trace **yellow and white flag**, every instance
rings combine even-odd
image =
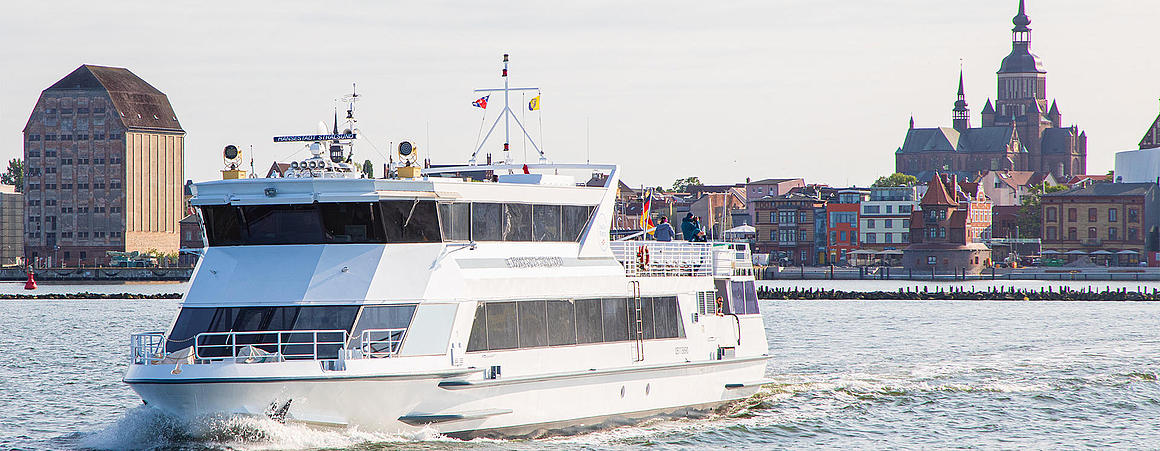
[[[529,111],[535,111],[540,109],[540,95],[537,95],[537,96],[530,100],[530,101],[528,105]]]

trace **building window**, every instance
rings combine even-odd
[[[837,231],[831,231],[830,234],[830,240],[831,244],[837,244],[838,239],[838,235]]]
[[[1068,240],[1074,241],[1078,239],[1077,233],[1077,229],[1073,227],[1068,229]]]
[[[912,206],[910,205],[899,205],[898,212],[901,213],[910,213],[912,210]]]
[[[945,238],[946,236],[946,228],[944,227],[939,227],[939,238]]]
[[[772,223],[777,223],[777,212],[770,212],[769,215],[769,222]]]
[[[868,243],[876,243],[876,238],[875,233],[867,233],[865,242]]]
[[[1127,231],[1127,239],[1130,240],[1135,241],[1139,239],[1138,229],[1136,228],[1128,228]]]
[[[893,233],[889,232],[885,233],[884,234],[884,238],[883,242],[889,244],[893,242]]]
[[[907,232],[902,232],[904,233],[900,233],[900,239],[899,243],[904,244],[909,242],[909,233]]]
[[[1108,240],[1118,240],[1118,228],[1108,228]]]
[[[1139,209],[1135,208],[1128,208],[1128,222],[1139,222]]]
[[[867,222],[867,228],[870,229],[875,228],[875,220],[873,219],[868,219]]]
[[[1046,227],[1046,229],[1045,236],[1047,240],[1056,240],[1057,238],[1057,231],[1056,227],[1054,227],[1048,226],[1050,227]]]
[[[1097,229],[1094,227],[1089,227],[1088,230],[1088,239],[1092,239],[1093,240],[1097,238]]]
[[[1098,221],[1098,212],[1097,208],[1089,208],[1088,211],[1088,221],[1090,222],[1094,222]]]
[[[1051,222],[1055,222],[1057,219],[1057,212],[1055,207],[1047,207],[1045,210],[1045,220]]]
[[[791,210],[779,210],[778,213],[778,222],[781,224],[794,224],[797,215],[795,211]]]
[[[937,257],[935,256],[928,256],[927,260],[927,264],[930,265],[937,265]]]
[[[879,211],[880,207],[876,205],[864,205],[863,208],[863,213],[866,214],[878,214],[880,210]]]
[[[1117,214],[1118,212],[1116,208],[1110,208],[1108,211],[1108,221],[1111,222],[1117,222]]]
[[[893,209],[893,206],[891,205],[886,205],[885,207],[885,211],[887,214],[891,214]]]
[[[769,233],[769,240],[772,241],[776,241],[776,230],[770,230]]]
[[[884,222],[884,227],[888,229],[893,228],[893,224],[891,219],[885,219]]]
[[[1071,222],[1076,222],[1078,219],[1077,213],[1077,209],[1073,208],[1069,208],[1068,211],[1068,221]]]

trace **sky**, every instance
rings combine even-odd
[[[995,97],[998,65],[1010,50],[1010,27],[1018,0],[933,1],[929,0],[580,1],[571,2],[515,1],[180,1],[64,1],[11,3],[0,18],[0,61],[7,62],[0,76],[0,159],[22,156],[22,130],[41,91],[82,64],[126,67],[168,95],[186,134],[185,177],[197,181],[220,178],[221,148],[230,143],[252,152],[261,175],[272,161],[304,158],[301,145],[272,143],[272,135],[314,133],[319,121],[332,122],[337,100],[356,82],[361,99],[356,110],[364,143],[356,147],[356,161],[371,159],[380,170],[393,143],[409,139],[434,163],[465,163],[503,103],[495,94],[486,111],[471,107],[475,88],[500,87],[501,54],[511,53],[511,85],[539,87],[542,94],[540,112],[525,112],[528,95],[513,94],[512,105],[552,162],[620,163],[624,180],[634,186],[670,186],[675,179],[694,176],[709,184],[737,183],[749,178],[802,177],[811,183],[866,186],[894,169],[894,150],[902,144],[911,114],[919,127],[949,126],[961,65],[974,125],[986,99]],[[1088,134],[1088,173],[1111,170],[1115,151],[1134,149],[1160,109],[1160,62],[1153,43],[1160,4],[1152,0],[1028,0],[1034,49],[1048,70],[1048,97],[1057,99],[1065,124],[1076,124]],[[513,129],[512,160],[537,159]],[[499,159],[503,124],[485,146]]]

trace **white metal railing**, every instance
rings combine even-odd
[[[624,266],[627,276],[708,276],[714,274],[713,261],[713,243],[642,241],[614,241],[610,243],[615,258]]]
[[[242,355],[238,354],[244,350],[251,352],[255,349],[272,354],[281,359],[297,359],[320,360],[319,347],[336,349],[334,358],[337,358],[338,350],[344,348],[348,338],[348,332],[344,330],[284,330],[279,331],[215,332],[200,333],[196,336],[194,346],[194,355],[197,360],[247,359],[264,357],[256,354]],[[220,343],[207,343],[207,341],[220,341]],[[220,340],[210,340],[219,336]]]
[[[131,335],[130,351],[131,361],[134,364],[151,364],[156,363],[165,357],[164,346],[164,342],[165,336],[163,331],[155,331],[153,332],[138,333]]]
[[[372,358],[381,358],[390,357],[396,354],[399,350],[407,330],[406,328],[396,328],[394,329],[369,329],[361,331],[360,342],[360,348],[363,357]]]

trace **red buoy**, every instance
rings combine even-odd
[[[27,290],[33,290],[37,289],[37,284],[34,278],[33,272],[30,266],[27,271],[28,277],[24,288]]]

